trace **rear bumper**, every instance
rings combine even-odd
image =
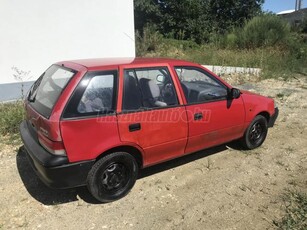
[[[275,109],[275,110],[274,114],[271,116],[268,124],[268,127],[273,127],[277,118],[279,114],[279,110],[277,106]]]
[[[86,184],[86,179],[89,171],[95,162],[94,160],[74,163],[69,163],[67,156],[58,156],[51,154],[41,147],[36,138],[32,136],[27,123],[28,122],[24,121],[20,124],[20,132],[23,143],[27,153],[28,158],[34,170],[40,179],[48,186],[52,188],[68,188],[81,186]]]

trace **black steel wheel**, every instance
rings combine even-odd
[[[128,193],[134,185],[138,175],[138,165],[134,157],[128,153],[122,152],[116,152],[111,154],[104,157],[97,161],[90,171],[87,178],[87,185],[88,189],[95,198],[100,201],[104,203],[114,201],[123,197],[128,194]]]
[[[262,144],[266,138],[268,130],[268,127],[266,118],[260,115],[259,115],[255,117],[255,118],[251,123],[245,132],[244,137],[243,135],[242,142],[243,146],[247,149],[253,149],[258,147],[262,145]]]

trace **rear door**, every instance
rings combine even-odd
[[[105,71],[96,71],[88,72],[82,79],[75,90],[66,107],[60,123],[62,137],[68,157],[71,162],[94,159],[95,158],[106,150],[116,146],[120,143],[117,125],[116,106],[117,76],[117,70],[107,70]]]
[[[179,67],[175,67],[176,73],[180,81],[186,100],[186,107],[189,124],[188,144],[185,151],[188,153],[197,151],[201,149],[217,145],[239,138],[243,135],[245,115],[245,111],[243,101],[241,97],[237,99],[229,99],[227,95],[228,91],[227,86],[220,81],[208,72],[201,68],[197,67]]]
[[[122,69],[123,89],[123,93],[121,107],[121,111],[118,115],[118,124],[121,141],[125,142],[138,144],[145,152],[144,167],[153,164],[184,154],[184,150],[187,142],[187,135],[188,131],[187,116],[184,107],[180,105],[175,87],[171,76],[169,70],[165,65],[160,67],[153,67],[126,69]]]

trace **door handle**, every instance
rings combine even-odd
[[[194,116],[194,120],[201,120],[203,118],[203,114],[201,113],[195,113]]]
[[[129,131],[132,132],[136,131],[141,129],[141,124],[139,123],[133,123],[135,124],[130,124],[129,127]]]

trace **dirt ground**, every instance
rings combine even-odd
[[[261,93],[263,95],[274,97],[280,110],[280,114],[275,126],[271,129],[263,146],[252,151],[245,151],[239,150],[232,144],[221,146],[194,154],[143,170],[132,191],[124,198],[116,202],[105,204],[99,204],[91,197],[85,188],[65,190],[52,190],[43,185],[34,173],[29,164],[22,148],[1,144],[0,161],[1,170],[0,175],[0,229],[118,229],[270,229],[276,229],[272,220],[279,220],[283,215],[284,204],[281,198],[282,194],[289,189],[298,191],[307,192],[307,124],[307,77],[297,77],[290,81],[278,80],[265,80],[258,82],[249,81],[245,84],[242,79],[225,77],[226,79],[242,88]]]

